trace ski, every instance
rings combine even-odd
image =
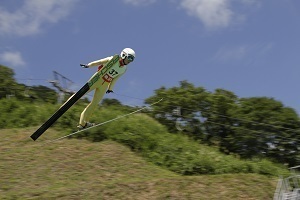
[[[130,113],[119,116],[110,120],[105,121],[105,122],[100,123],[90,127],[80,130],[77,131],[62,137],[52,140],[46,143],[49,143],[57,141],[71,136],[77,134],[81,132],[83,132],[96,127],[101,126],[108,123],[112,122],[125,117],[141,111],[142,110],[143,110],[160,102],[164,99],[163,98],[158,101],[153,103],[148,106],[145,106],[141,108]]]
[[[43,124],[42,124],[40,128],[35,131],[30,137],[35,141],[36,140],[56,121],[73,105],[83,96],[87,93],[92,86],[116,63],[119,61],[119,55],[115,54],[113,57],[101,70],[94,74],[86,84],[78,91],[66,102]]]

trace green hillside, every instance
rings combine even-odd
[[[232,174],[185,176],[179,175],[150,163],[125,146],[110,140],[105,140],[101,142],[90,142],[86,140],[68,139],[53,143],[44,143],[48,140],[66,134],[50,129],[39,142],[34,142],[28,137],[37,127],[25,129],[1,129],[0,152],[0,199],[272,199],[278,178],[255,174]]]
[[[87,100],[80,100],[73,106],[48,130],[35,142],[28,137],[59,108],[61,104],[56,104],[56,92],[43,86],[32,87],[31,94],[24,95],[27,86],[16,83],[12,76],[14,71],[2,66],[0,76],[2,87],[11,86],[15,92],[13,96],[7,97],[8,91],[0,91],[0,199],[272,199],[279,175],[287,175],[288,171],[286,165],[291,166],[299,163],[298,137],[299,117],[291,108],[287,108],[281,103],[269,98],[239,98],[230,91],[219,89],[212,93],[184,81],[180,83],[180,87],[174,87],[167,89],[163,87],[155,91],[155,95],[144,101],[150,104],[164,97],[162,102],[141,113],[127,115],[139,107],[124,106],[117,99],[104,99],[94,113],[90,121],[98,123],[110,121],[111,122],[54,143],[46,143],[51,140],[67,135],[76,127],[80,114],[87,104]],[[174,106],[181,109],[174,113]],[[124,115],[116,121],[110,120]]]

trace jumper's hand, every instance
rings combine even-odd
[[[85,64],[81,64],[79,65],[83,68],[89,68],[89,66]]]
[[[108,94],[109,93],[113,93],[113,91],[111,90],[107,90],[106,93]]]

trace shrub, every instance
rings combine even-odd
[[[242,160],[231,155],[227,155],[220,153],[217,149],[208,146],[202,145],[186,136],[179,134],[171,134],[167,132],[167,129],[152,118],[144,114],[135,114],[103,125],[81,134],[76,137],[85,137],[92,141],[100,141],[104,139],[110,139],[121,143],[128,146],[134,151],[141,155],[149,161],[155,164],[173,171],[177,173],[186,175],[207,174],[240,173],[258,173],[268,175],[278,175],[280,171],[285,169],[281,166],[275,166],[272,162],[265,160]],[[94,117],[100,122],[104,122],[125,114],[122,111],[102,108],[103,109],[98,110]]]
[[[83,132],[73,136],[79,138],[85,138],[95,142],[107,139],[116,141],[128,146],[150,162],[173,171],[177,173],[185,175],[208,174],[239,173],[257,173],[267,175],[275,175],[287,173],[286,169],[265,159],[243,160],[237,158],[233,155],[226,155],[221,153],[215,148],[203,145],[182,134],[172,134],[168,133],[166,128],[155,120],[145,114],[130,115]],[[60,106],[49,104],[35,104],[26,103],[13,99],[0,99],[0,128],[10,128],[31,126],[44,123]],[[126,108],[120,109],[120,105],[116,106],[101,107],[97,109],[92,117],[91,121],[99,123],[108,121],[129,113],[132,109]],[[85,105],[77,104],[69,110],[56,122],[55,127],[64,130],[71,130],[78,123],[79,117]]]

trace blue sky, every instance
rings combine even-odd
[[[143,101],[124,97],[119,94],[145,99],[154,94],[154,90],[162,86],[169,87],[178,86],[179,81],[187,80],[197,86],[201,86],[209,91],[213,91],[217,88],[222,88],[233,92],[240,97],[266,96],[275,98],[300,113],[300,96],[297,91],[300,84],[300,1],[296,0],[46,0],[0,0],[0,63],[13,68],[16,74],[16,79],[26,84],[51,86],[47,81],[53,79],[52,70],[57,71],[75,82],[74,89],[79,89],[97,69],[82,69],[79,64],[89,62],[118,53],[125,47],[132,47],[136,52],[136,61],[129,66],[127,71],[117,83],[114,89],[115,93],[105,97],[117,98],[126,104],[137,105]],[[43,79],[41,80],[26,80],[28,79]]]

